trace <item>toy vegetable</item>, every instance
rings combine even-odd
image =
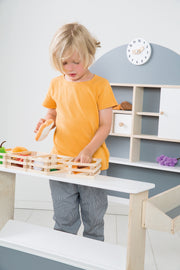
[[[6,151],[4,147],[2,145],[7,141],[3,141],[0,145],[0,153],[6,153]],[[1,160],[3,157],[4,156],[0,156]],[[2,161],[0,161],[0,164],[2,164]]]
[[[16,156],[12,158],[17,161],[22,162],[24,161],[24,159],[18,156],[27,156],[31,154],[30,150],[29,152],[27,148],[19,146],[18,146],[14,148],[13,148],[11,152]],[[13,164],[13,163],[11,164],[19,167],[23,167],[23,164]]]

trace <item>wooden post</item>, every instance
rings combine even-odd
[[[146,231],[146,229],[142,227],[142,215],[143,201],[147,199],[148,197],[148,191],[147,191],[136,194],[130,194],[129,214],[128,231],[127,255],[127,259],[126,270],[144,270],[145,245]]]
[[[0,172],[0,229],[2,228],[9,219],[13,219],[14,217],[14,208],[15,190],[15,182],[16,174],[12,173],[2,172]]]

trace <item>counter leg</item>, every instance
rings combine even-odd
[[[144,269],[145,247],[146,233],[146,229],[142,228],[142,213],[143,201],[147,199],[148,197],[148,191],[147,191],[136,194],[130,194],[129,214],[128,231],[127,255],[127,259],[126,270],[142,270]]]
[[[2,172],[0,172],[0,229],[2,228],[9,219],[13,219],[14,217],[14,209],[15,191],[15,184],[16,174],[12,173]]]

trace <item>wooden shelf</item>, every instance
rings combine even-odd
[[[144,116],[157,117],[159,117],[160,113],[150,112],[136,112],[137,115]]]
[[[180,140],[171,139],[159,137],[155,135],[147,135],[143,134],[137,135],[138,134],[134,135],[128,134],[112,133],[112,132],[108,134],[111,136],[127,137],[131,138],[129,137],[132,137],[138,139],[150,140],[161,141],[165,141],[169,142],[180,143]]]
[[[138,135],[133,135],[133,138],[142,139],[149,140],[164,141],[178,143],[180,143],[180,140],[171,139],[167,138],[164,138],[153,135],[147,135],[142,134]]]
[[[111,156],[109,160],[110,163],[118,164],[125,165],[130,165],[133,163],[129,161],[129,159],[122,158],[114,157]]]
[[[142,161],[132,162],[127,159],[120,158],[116,157],[110,157],[110,161],[108,162],[115,164],[125,165],[129,166],[145,168],[150,169],[156,170],[167,171],[176,173],[180,173],[180,166],[171,167],[169,166],[164,166],[157,164],[159,163],[148,162]]]
[[[22,259],[24,252],[30,254],[40,257],[41,259],[44,258],[69,265],[71,269],[75,267],[77,269],[108,269],[115,270],[119,269],[126,270],[126,260],[127,248],[119,245],[113,245],[109,243],[104,243],[100,241],[97,241],[76,235],[70,234],[44,227],[19,221],[9,220],[3,229],[0,233],[0,244],[8,249],[15,250],[22,252]],[[61,269],[61,264],[58,268]]]
[[[130,138],[132,136],[129,134],[125,134],[115,133],[111,133],[108,135],[113,136],[126,137]]]
[[[152,88],[153,91],[153,88],[160,88],[164,87],[169,88],[179,88],[180,86],[178,85],[167,85],[151,84],[135,84],[121,83],[117,83],[113,82],[109,84],[112,86],[117,86],[118,88],[118,86],[122,87],[120,86],[124,87],[122,86],[129,87],[135,87],[150,88],[148,87]]]
[[[131,116],[132,112],[133,111],[121,110],[113,110],[113,113],[120,114],[130,114]]]

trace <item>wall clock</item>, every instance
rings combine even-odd
[[[150,59],[151,55],[151,47],[149,43],[145,40],[141,38],[137,38],[135,39],[134,39],[128,44],[127,49],[127,57],[130,62],[135,65],[142,65],[144,64]]]

